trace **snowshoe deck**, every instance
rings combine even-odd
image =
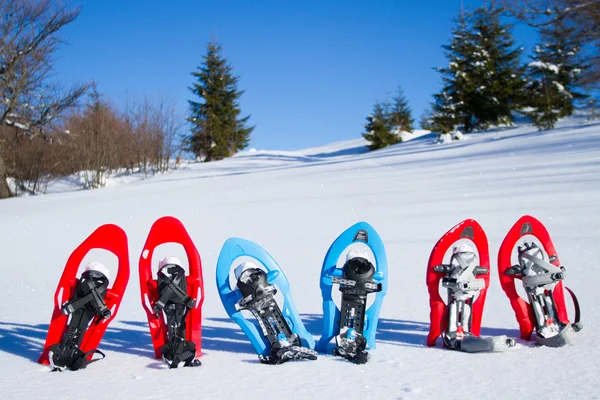
[[[64,344],[60,352],[71,352],[71,358],[77,355],[87,363],[91,360],[99,344],[108,325],[116,317],[129,277],[129,261],[127,237],[124,231],[116,225],[108,224],[99,227],[81,244],[77,247],[68,260],[56,290],[54,298],[54,309],[44,348],[38,362],[45,365],[50,365],[49,354],[51,347],[60,343]],[[116,255],[118,259],[118,273],[111,287],[103,289],[102,306],[97,311],[82,302],[75,304],[89,294],[80,297],[77,293],[77,283],[87,280],[77,280],[76,275],[80,265],[84,258],[92,249],[101,249],[106,250]],[[96,321],[88,327],[87,323],[93,319]],[[87,327],[81,336],[81,330],[83,326]],[[70,328],[69,319],[73,322]],[[77,353],[76,346],[81,353]]]
[[[489,351],[487,338],[479,338],[482,317],[490,276],[488,240],[481,226],[474,220],[468,219],[458,224],[448,231],[435,245],[430,256],[427,268],[426,281],[430,298],[430,327],[427,339],[427,347],[435,346],[437,338],[442,336],[445,347],[467,351]],[[450,263],[444,263],[444,257],[448,250],[458,242],[465,239],[469,240],[476,247],[479,262],[475,264],[475,259],[469,263],[458,253]],[[439,292],[440,284],[448,290],[448,299],[445,303]],[[466,337],[466,343],[459,343]]]
[[[323,301],[323,334],[317,346],[318,351],[329,354],[333,354],[335,349],[339,347],[341,342],[340,333],[345,328],[351,328],[365,340],[365,345],[359,352],[365,348],[376,349],[375,338],[379,315],[383,299],[387,291],[387,261],[383,242],[375,230],[368,223],[360,222],[349,228],[340,235],[330,247],[325,257],[322,267],[320,285]],[[354,243],[362,243],[369,247],[375,256],[375,267],[366,258],[361,261],[356,260],[356,270],[350,270],[343,268],[337,268],[338,258]],[[341,311],[337,306],[333,298],[332,288],[334,284],[339,284],[342,294]],[[367,310],[366,301],[368,293],[376,293],[374,302]],[[341,356],[347,355],[353,357],[353,351],[345,351],[344,355],[339,352]],[[331,343],[335,337],[337,343]]]
[[[317,354],[312,350],[315,344],[311,334],[304,327],[293,301],[289,287],[289,283],[283,272],[272,257],[261,247],[256,244],[246,240],[237,238],[230,238],[225,243],[220,253],[217,265],[217,283],[221,300],[229,316],[240,326],[251,342],[261,361],[272,364],[277,364],[292,359],[302,358],[315,359]],[[253,271],[245,270],[247,283],[242,282],[241,275],[238,280],[238,287],[231,288],[229,280],[232,265],[235,260],[244,256],[253,258],[263,265],[266,271],[258,270],[263,273],[251,277]],[[284,297],[284,303],[281,310],[273,297],[278,289]],[[255,321],[246,319],[242,313],[243,308],[248,310],[255,316]]]
[[[202,336],[202,305],[204,298],[204,291],[201,258],[192,240],[182,223],[174,217],[167,216],[159,219],[153,224],[150,231],[139,260],[140,287],[142,304],[147,316],[156,359],[165,359],[165,350],[168,357],[180,358],[183,352],[193,352],[196,359],[202,356],[201,340]],[[187,256],[189,265],[189,276],[177,274],[177,283],[169,285],[169,280],[154,279],[152,273],[152,258],[155,248],[166,243],[178,243],[183,246]],[[169,325],[169,320],[175,321],[177,314],[181,316],[183,312],[186,318],[182,321]],[[181,339],[188,342],[183,350]],[[174,368],[178,363],[167,363]],[[161,316],[163,311],[167,321]],[[162,348],[168,344],[167,348]],[[166,305],[169,309],[165,310]]]
[[[529,341],[534,330],[536,331],[536,340],[538,344],[553,347],[561,347],[570,341],[573,334],[582,328],[579,318],[579,306],[573,292],[569,291],[573,298],[576,310],[575,324],[571,324],[568,318],[565,300],[563,281],[565,274],[565,269],[561,266],[556,250],[547,230],[541,222],[534,218],[526,215],[520,218],[509,231],[500,248],[498,255],[499,278],[502,287],[509,299],[519,325],[521,338]],[[521,280],[528,297],[527,301],[520,297],[516,289],[516,278]],[[524,242],[518,249],[517,262],[513,265],[512,258],[513,250],[519,241]],[[532,236],[542,245],[541,249],[534,241],[526,242],[525,236]]]

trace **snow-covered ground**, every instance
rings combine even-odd
[[[539,133],[529,126],[468,135],[468,140],[436,145],[431,134],[375,152],[367,152],[363,140],[353,140],[315,149],[294,152],[252,151],[221,162],[188,165],[177,171],[152,178],[98,190],[69,192],[0,201],[1,276],[4,302],[0,312],[0,398],[5,399],[151,399],[322,398],[425,399],[600,398],[600,348],[597,340],[600,329],[600,296],[597,266],[600,254],[600,124],[572,118],[553,131]],[[464,218],[475,218],[487,232],[493,266],[500,243],[508,230],[522,214],[533,214],[547,226],[567,271],[567,283],[580,297],[584,327],[575,344],[562,348],[537,348],[520,340],[512,352],[473,355],[425,347],[429,312],[424,270],[432,247],[442,234]],[[321,327],[321,304],[318,280],[322,260],[331,242],[346,228],[360,220],[368,221],[382,235],[388,254],[390,287],[382,309],[377,348],[366,365],[359,366],[326,355],[313,362],[292,362],[279,366],[260,365],[250,344],[222,308],[215,285],[215,265],[223,242],[232,235],[256,241],[269,251],[287,273],[296,304],[309,331],[319,338]],[[108,357],[78,372],[49,373],[47,367],[36,364],[50,319],[54,290],[70,252],[99,225],[106,223],[118,223],[128,234],[132,273],[122,306],[100,345]],[[206,295],[203,314],[203,367],[167,370],[154,359],[144,313],[140,303],[137,261],[151,224],[162,215],[174,215],[183,221],[200,251],[203,260]],[[494,268],[483,320],[483,334],[518,336],[517,324]],[[155,266],[159,257],[172,253],[183,258],[181,248],[168,244],[155,252]],[[110,264],[111,258],[99,251],[87,257]]]

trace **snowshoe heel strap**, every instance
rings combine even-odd
[[[571,296],[574,304],[575,312],[575,317],[573,323],[565,325],[563,325],[559,333],[553,336],[545,337],[539,334],[536,337],[536,341],[538,345],[542,345],[550,347],[561,347],[571,342],[575,334],[583,329],[583,325],[580,321],[580,308],[579,303],[573,291],[569,288],[565,287]]]
[[[583,325],[580,321],[580,306],[577,298],[573,291],[570,288],[566,287],[564,288],[568,291],[572,298],[574,304],[575,310],[575,316],[574,321],[572,325],[572,327],[575,332],[579,332],[583,327]]]
[[[288,347],[276,348],[274,346],[268,356],[259,355],[259,361],[264,364],[279,365],[291,360],[299,360],[303,359],[308,360],[316,360],[318,356],[316,351],[311,349],[299,346],[286,346]]]
[[[163,360],[169,365],[169,368],[176,368],[182,366],[197,366],[202,365],[200,361],[195,359],[196,349],[195,343],[175,336],[169,343],[165,344],[162,349]]]
[[[54,344],[50,349],[49,356],[50,363],[54,371],[61,371],[65,369],[71,370],[73,371],[85,368],[90,363],[105,358],[105,354],[99,350],[95,349],[89,351],[85,354],[74,342],[69,342],[65,343]],[[96,353],[100,354],[103,358],[88,361],[89,357]]]

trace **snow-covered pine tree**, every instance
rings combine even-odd
[[[407,101],[402,88],[398,87],[394,98],[389,110],[388,119],[391,125],[391,130],[397,132],[399,131],[412,132],[414,120],[412,117],[410,108]]]
[[[445,55],[448,60],[448,66],[437,70],[442,75],[443,87],[440,93],[434,95],[434,100],[432,104],[431,125],[432,130],[439,133],[447,133],[453,131],[457,125],[462,124],[465,131],[469,132],[474,128],[473,113],[468,102],[474,92],[474,88],[472,83],[475,63],[473,56],[475,52],[472,36],[468,21],[471,16],[467,13],[462,13],[456,21],[456,26],[452,31],[453,38],[450,44],[442,46],[445,50]]]
[[[208,44],[207,53],[203,58],[203,64],[192,75],[198,80],[189,88],[193,94],[200,98],[200,101],[189,101],[190,113],[188,120],[192,125],[191,134],[187,139],[189,149],[199,158],[205,161],[219,160],[230,156],[247,147],[253,127],[247,126],[249,115],[240,119],[240,111],[239,99],[244,92],[237,89],[238,78],[232,74],[232,67],[225,58],[221,56],[222,48],[218,42],[214,41]]]
[[[366,133],[363,133],[363,137],[370,142],[369,147],[370,150],[376,150],[399,142],[400,140],[396,134],[392,132],[389,117],[389,113],[390,105],[386,102],[376,102],[374,106],[373,113],[367,117],[367,122],[365,126]]]
[[[558,118],[571,115],[574,110],[574,101],[588,97],[577,90],[578,81],[585,66],[579,55],[581,44],[580,40],[573,32],[574,28],[565,26],[561,20],[542,30],[541,43],[535,47],[532,61],[528,65],[528,74],[529,78],[528,91],[531,110],[528,114],[540,130],[553,128]]]
[[[525,68],[520,64],[521,48],[517,48],[511,32],[512,26],[502,22],[501,17],[503,10],[492,3],[474,10],[472,14],[472,38],[475,49],[473,55],[475,59],[474,70],[470,77],[474,91],[466,102],[474,117],[479,128],[485,128],[492,124],[509,124],[513,122],[512,112],[521,108],[525,99],[524,94],[525,81],[524,76]]]
[[[457,105],[448,93],[444,91],[438,94],[434,94],[434,103],[432,103],[432,110],[428,125],[430,130],[439,134],[444,134],[449,133],[455,130],[461,119],[457,114]],[[463,117],[463,123],[464,121],[464,115]]]

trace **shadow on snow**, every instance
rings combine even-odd
[[[36,362],[41,354],[49,325],[45,324],[23,324],[0,321],[0,352],[9,353]],[[134,328],[108,327],[100,344],[100,349],[145,357],[154,359],[154,353],[146,321],[118,321],[123,325],[128,325]],[[239,327],[228,318],[204,318],[202,332],[202,345],[203,351],[218,351],[247,354],[255,354],[251,344]],[[411,347],[425,347],[426,336],[430,326],[426,322],[380,318],[376,338],[376,342]],[[302,314],[301,317],[306,328],[316,339],[321,336],[322,324],[322,314]],[[519,337],[518,329],[509,329],[482,327],[481,336],[490,336],[505,335],[511,337]]]

